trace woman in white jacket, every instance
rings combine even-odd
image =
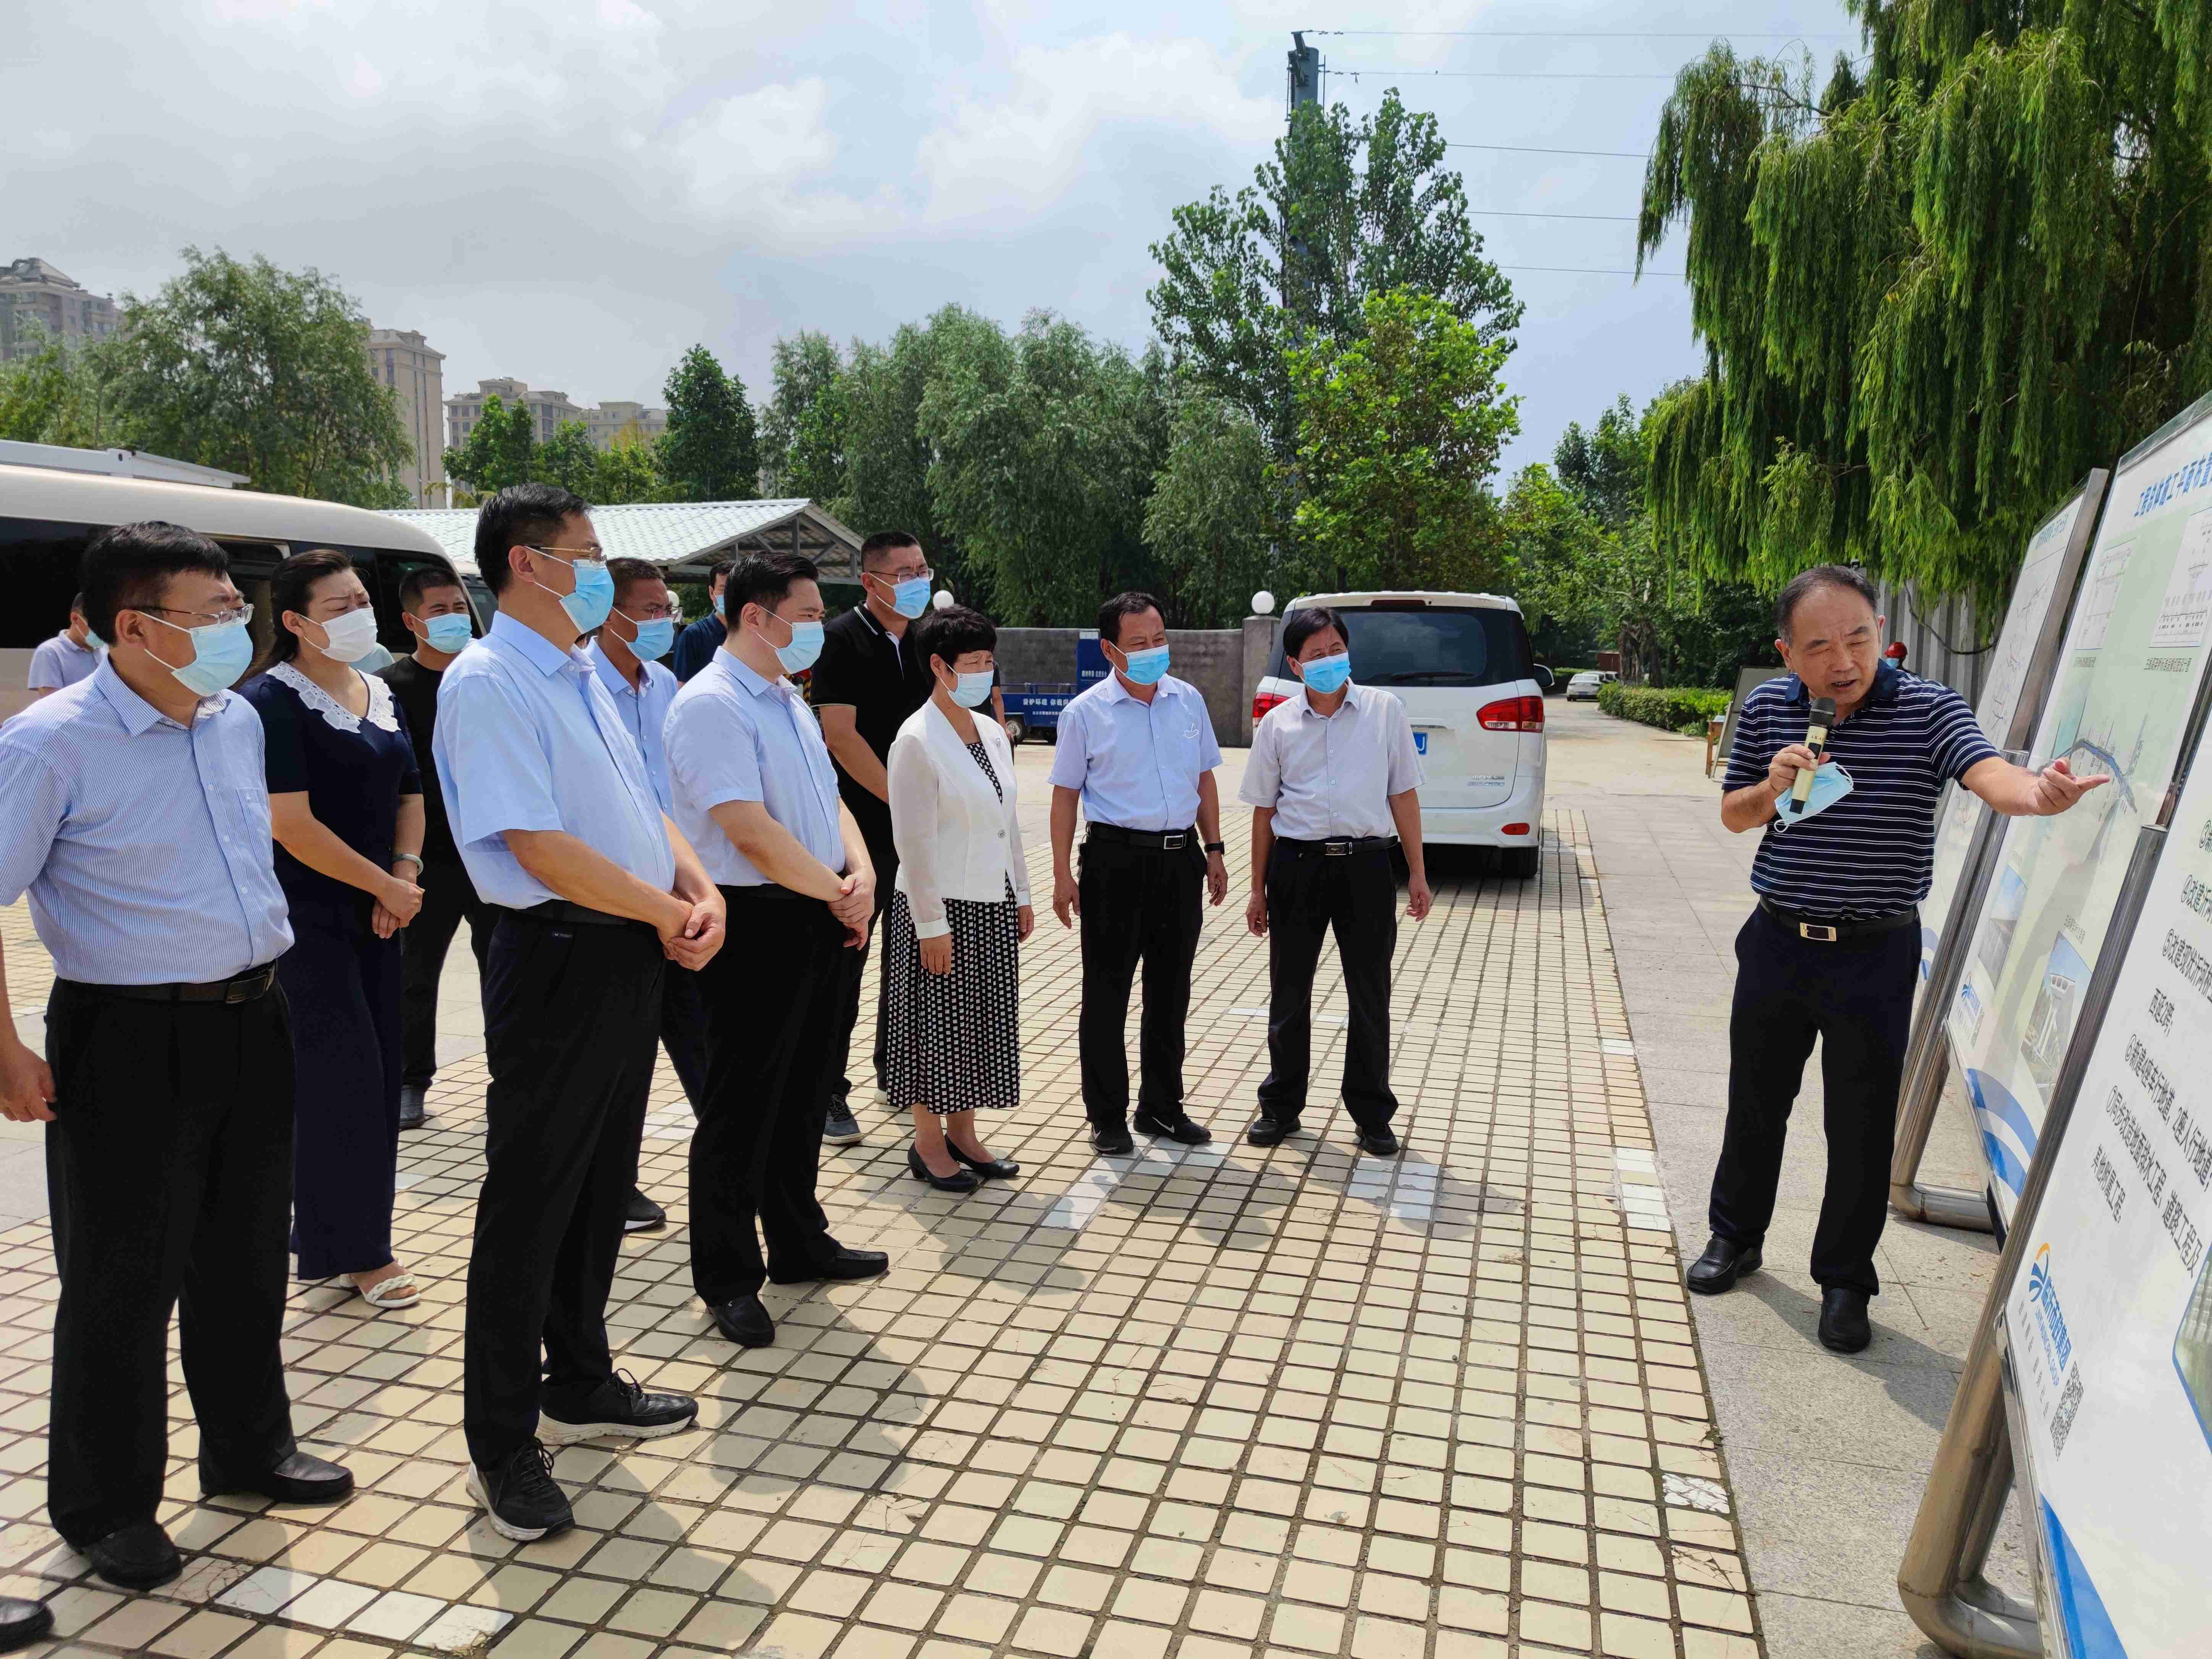
[[[911,1109],[916,1138],[908,1157],[910,1174],[944,1191],[971,1191],[983,1180],[1012,1177],[1018,1165],[994,1158],[977,1136],[975,1110],[1012,1109],[1020,1097],[1018,944],[1029,938],[1035,922],[1018,816],[1012,747],[1001,726],[970,712],[988,702],[994,676],[995,629],[981,613],[956,606],[924,617],[909,634],[908,648],[921,652],[935,681],[932,696],[901,728],[886,757],[890,811],[900,869],[886,916],[884,968],[888,989],[885,1079],[892,1106]]]

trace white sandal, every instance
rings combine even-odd
[[[366,1287],[357,1284],[353,1286],[368,1304],[380,1310],[399,1310],[415,1306],[421,1298],[421,1291],[410,1271],[403,1270]]]

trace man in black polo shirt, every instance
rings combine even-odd
[[[1721,809],[1723,825],[1735,833],[1765,827],[1751,881],[1759,902],[1737,936],[1728,1118],[1710,1202],[1711,1243],[1686,1277],[1692,1291],[1719,1294],[1761,1265],[1761,1245],[1775,1206],[1788,1118],[1816,1036],[1822,1039],[1827,1172],[1810,1271],[1823,1290],[1818,1337],[1830,1350],[1855,1353],[1871,1340],[1866,1304],[1880,1286],[1872,1258],[1886,1220],[1894,1122],[1919,951],[1918,904],[1929,889],[1936,812],[1944,784],[1954,780],[2004,815],[2051,815],[2068,810],[2106,777],[2074,777],[2063,758],[2038,772],[2012,765],[1993,750],[1958,693],[1884,662],[1875,590],[1856,569],[1830,564],[1801,573],[1778,597],[1777,647],[1791,672],[1758,686],[1744,699]],[[1831,697],[1837,707],[1811,802],[1801,814],[1787,802],[1801,769],[1816,764],[1806,741],[1812,696]]]
[[[906,634],[929,607],[933,573],[917,538],[904,531],[884,531],[869,536],[860,553],[866,603],[830,621],[811,684],[811,700],[837,770],[841,795],[859,824],[877,876],[874,916],[880,916],[892,890],[899,860],[892,838],[884,758],[901,726],[928,698],[934,682],[927,664],[906,647]],[[824,1139],[834,1145],[853,1144],[860,1135],[848,1103],[853,1085],[847,1075],[829,1105]],[[831,1042],[848,1049],[859,1013],[860,974],[856,972]],[[872,1078],[879,1093],[884,1086],[884,985],[880,981]],[[868,946],[865,939],[860,947],[863,968]]]

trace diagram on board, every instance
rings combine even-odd
[[[2080,601],[2079,624],[2072,641],[2078,650],[2096,650],[2103,647],[2134,546],[2132,539],[2117,544],[2100,554]]]
[[[2212,617],[2212,507],[2192,515],[2184,526],[2173,569],[2150,635],[2149,647],[2153,650],[2192,649],[2203,642]]]

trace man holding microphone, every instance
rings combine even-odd
[[[1821,1040],[1828,1164],[1810,1272],[1823,1290],[1818,1340],[1835,1352],[1858,1352],[1870,1342],[1868,1300],[1880,1290],[1873,1256],[1887,1218],[1889,1164],[1919,951],[1918,905],[1930,886],[1936,812],[1945,782],[1954,780],[2003,815],[2062,813],[2107,777],[2074,777],[2063,758],[2038,772],[2011,765],[1990,745],[1964,699],[1950,688],[1905,673],[1883,659],[1875,589],[1856,568],[1827,564],[1793,577],[1777,601],[1778,648],[1790,672],[1758,686],[1744,700],[1722,801],[1722,821],[1731,832],[1764,830],[1751,880],[1759,902],[1735,939],[1739,967],[1731,1014],[1729,1111],[1710,1204],[1711,1243],[1686,1275],[1692,1291],[1721,1294],[1761,1265],[1761,1245],[1775,1206],[1788,1120],[1816,1036]]]

